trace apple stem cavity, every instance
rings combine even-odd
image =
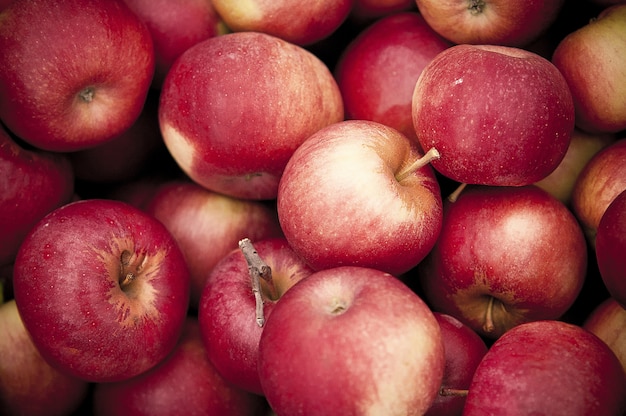
[[[493,310],[495,298],[491,295],[490,297],[485,316],[485,321],[483,326],[483,330],[487,333],[490,333],[494,331],[495,327],[493,319]]]
[[[462,183],[447,197],[448,201],[454,203],[458,198],[467,185],[467,183]]]
[[[475,16],[480,14],[484,12],[483,11],[485,7],[485,1],[483,0],[469,0],[468,3],[468,9],[470,13],[471,14]]]
[[[410,165],[403,170],[396,176],[396,181],[400,182],[405,179],[413,173],[419,169],[426,165],[432,161],[440,158],[440,154],[437,149],[433,147],[426,152],[423,156],[416,160]]]
[[[247,263],[251,280],[252,290],[254,294],[256,307],[255,314],[255,319],[260,328],[264,326],[265,320],[263,305],[263,301],[261,289],[261,279],[265,280],[268,284],[270,291],[274,292],[274,288],[272,278],[272,273],[271,268],[261,259],[249,238],[245,238],[239,241],[239,247],[242,252]]]
[[[129,250],[124,250],[120,256],[120,270],[118,283],[121,289],[125,291],[129,289],[130,285],[135,281],[143,266],[146,260],[146,256],[134,256]]]
[[[447,388],[442,387],[439,392],[440,396],[451,397],[465,397],[469,394],[469,390],[465,389],[461,389]]]
[[[90,86],[85,88],[78,93],[78,97],[84,102],[89,103],[93,101],[95,94],[95,88],[92,86]]]

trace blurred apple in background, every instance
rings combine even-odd
[[[622,307],[626,307],[626,190],[624,190],[613,199],[606,209],[600,220],[597,231],[596,238],[596,255],[598,267],[601,277],[609,293]]]
[[[245,2],[238,0],[212,0],[214,7],[229,29],[236,32],[260,32],[272,35],[298,45],[308,45],[318,41],[330,35],[345,21],[352,9],[353,0],[316,0],[304,2],[296,0],[249,0]]]
[[[421,415],[431,406],[441,386],[445,362],[444,347],[439,324],[426,304],[410,289],[395,277],[374,269],[346,266],[319,271],[302,280],[287,291],[275,306],[262,333],[259,348],[259,375],[265,396],[272,409],[279,415],[307,414],[312,416],[333,414]]]
[[[591,247],[595,248],[596,233],[602,216],[612,200],[626,188],[626,138],[620,136],[617,140],[594,155],[579,174],[574,186],[572,193],[571,208],[581,224]]]
[[[556,20],[565,0],[536,1],[516,0],[451,0],[447,1],[429,0],[416,0],[417,7],[428,23],[434,30],[452,42],[458,44],[485,44],[521,47],[526,46],[543,34],[552,24]]]
[[[450,416],[461,415],[465,402],[467,392],[475,371],[488,349],[487,345],[477,333],[454,317],[446,314],[435,312],[434,315],[440,326],[444,347],[446,362],[442,384],[439,393],[434,402],[425,414],[427,416]]]
[[[339,89],[330,71],[320,59],[303,48],[264,33],[240,32],[210,38],[188,49],[176,62],[168,74],[162,89],[159,113],[161,129],[167,148],[185,173],[192,179],[208,189],[235,197],[251,199],[275,199],[279,181],[284,167],[296,148],[313,133],[325,126],[343,120],[343,103]]]
[[[418,13],[406,12],[391,15],[378,20],[358,34],[344,50],[341,55],[334,71],[343,99],[346,118],[376,121],[396,129],[411,138],[416,139],[411,110],[413,89],[418,78],[424,67],[440,52],[451,45],[433,31]]]
[[[0,407],[2,415],[41,416],[64,416],[72,413],[86,397],[88,390],[87,382],[65,374],[50,366],[42,357],[36,348],[21,320],[14,299],[0,305],[0,326],[2,335],[0,337]]]
[[[317,132],[300,146],[289,161],[280,182],[277,201],[278,217],[285,236],[294,250],[316,270],[345,265],[371,267],[397,275],[407,272],[421,261],[434,245],[441,227],[442,205],[439,185],[429,164],[433,154],[423,155],[415,143],[394,129],[376,122],[363,120],[351,120],[334,124]]]
[[[0,118],[9,130],[32,145],[46,150],[71,151],[92,147],[112,139],[130,127],[138,117],[144,104],[154,73],[154,52],[150,33],[133,12],[120,0],[60,0],[52,2],[45,0],[16,0],[2,12],[0,30]]]
[[[467,187],[455,202],[445,201],[442,230],[435,247],[418,267],[426,301],[437,311],[452,315],[485,337],[496,339],[515,326],[528,321],[560,318],[574,302],[581,290],[587,271],[587,248],[583,233],[573,214],[559,201],[540,188],[531,185],[524,187],[491,187],[481,186]]]
[[[21,317],[36,346],[46,361],[62,372],[93,382],[117,381],[133,377],[155,366],[169,354],[177,343],[188,308],[189,290],[189,274],[184,258],[174,238],[157,219],[127,204],[118,201],[93,199],[73,202],[51,212],[35,225],[22,244],[15,261],[13,276],[14,294]]]
[[[143,374],[125,381],[108,383],[98,383],[95,387],[93,395],[93,411],[96,416],[139,416],[144,415],[148,416],[193,415],[221,415],[238,416],[257,415],[264,404],[262,397],[243,391],[227,383],[211,364],[206,355],[206,351],[202,342],[198,320],[188,316],[179,342],[170,355],[157,366]]]
[[[197,309],[200,297],[206,281],[214,266],[227,254],[238,247],[238,243],[242,238],[247,237],[254,241],[266,238],[282,236],[275,207],[259,201],[237,199],[210,191],[191,181],[175,180],[165,182],[156,189],[154,194],[145,205],[145,211],[163,223],[177,241],[184,255],[190,271],[191,284],[190,307]]]
[[[28,232],[44,215],[66,203],[70,202],[74,192],[74,175],[72,166],[66,155],[56,154],[27,147],[16,141],[0,124],[0,228],[2,236],[0,240],[0,266],[9,264],[13,262],[19,247]]]
[[[210,360],[223,377],[235,386],[259,395],[263,394],[258,373],[258,360],[259,342],[263,329],[256,321],[256,302],[248,264],[242,249],[237,248],[229,253],[213,268],[206,281],[198,313],[202,336]],[[290,288],[314,272],[291,248],[284,238],[250,240],[259,257],[271,270],[271,282],[261,281],[260,294],[263,301],[264,320],[268,320],[276,304]]]
[[[410,11],[417,11],[415,0],[353,0],[353,5],[349,18],[359,22],[372,22],[376,20],[396,13]]]
[[[610,297],[594,308],[584,322],[583,327],[593,333],[605,342],[615,354],[620,361],[623,369],[626,373],[626,311],[614,298]]]
[[[574,31],[561,40],[552,57],[552,61],[565,77],[572,93],[576,112],[576,123],[579,128],[591,132],[617,132],[626,129],[626,53],[626,4],[620,4],[605,9],[586,25]]]
[[[622,415],[626,408],[626,376],[616,356],[606,344],[592,333],[578,326],[559,321],[548,320],[523,324],[510,330],[493,344],[477,368],[469,390],[463,415],[529,415],[534,414],[557,415]]]
[[[213,0],[124,0],[131,10],[144,22],[151,34],[154,43],[155,61],[155,74],[152,84],[153,88],[160,89],[166,75],[174,61],[188,48],[208,38],[219,35],[225,32],[222,20],[213,7]]]
[[[518,48],[487,45],[455,45],[438,54],[423,70],[416,84],[412,100],[412,114],[414,127],[422,149],[436,148],[442,157],[432,162],[433,167],[445,176],[462,183],[514,186],[528,185],[544,178],[556,168],[566,154],[574,127],[574,107],[567,83],[553,64],[538,55]]]

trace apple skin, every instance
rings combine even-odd
[[[475,371],[488,349],[484,340],[473,330],[452,316],[434,311],[434,315],[440,326],[445,352],[445,366],[443,380],[440,392],[431,406],[425,414],[427,416],[448,416],[461,415],[465,402],[465,396],[459,395],[443,395],[443,389],[464,390],[468,389]]]
[[[626,189],[614,198],[605,211],[601,218],[596,235],[596,256],[598,268],[602,279],[609,293],[622,307],[626,307],[626,259],[624,255],[626,252]]]
[[[248,199],[275,199],[279,181],[284,167],[296,148],[313,133],[325,126],[343,120],[343,103],[339,89],[330,71],[321,60],[303,48],[267,34],[248,32],[240,32],[213,37],[197,44],[183,53],[170,70],[162,88],[159,114],[161,129],[166,146],[183,171],[193,180],[208,189],[231,196]]]
[[[560,321],[548,320],[527,323],[512,329],[493,344],[477,368],[469,390],[463,415],[518,415],[522,414],[569,415],[621,415],[626,409],[626,376],[616,356],[606,344],[592,333],[578,326]]]
[[[199,42],[208,38],[220,35],[225,31],[222,20],[213,6],[213,0],[179,0],[174,2],[167,0],[123,0],[128,6],[146,25],[153,39],[155,56],[155,73],[152,83],[153,88],[160,89],[166,75],[173,63],[185,50]]]
[[[524,47],[530,44],[548,30],[557,18],[566,0],[535,1],[517,0],[450,0],[446,1],[430,0],[416,0],[418,10],[433,29],[447,39],[456,44],[468,44],[499,45],[517,47]]]
[[[64,152],[85,149],[110,140],[129,128],[140,115],[154,72],[154,52],[150,33],[137,17],[121,0],[62,0],[51,2],[44,0],[14,2],[2,12],[2,24],[0,28],[0,118],[10,131],[34,146],[48,150]],[[89,36],[85,36],[85,27],[89,28]]]
[[[316,0],[303,3],[290,0],[211,0],[217,12],[222,18],[229,29],[236,32],[252,31],[266,33],[280,38],[297,45],[309,45],[328,37],[346,20],[352,9],[353,0]],[[296,7],[298,12],[293,12]]]
[[[415,161],[423,156],[415,143],[396,130],[376,122],[363,120],[349,120],[329,126],[315,133],[299,147],[289,161],[280,182],[277,201],[278,216],[283,232],[293,249],[317,270],[346,265],[351,265],[376,268],[396,275],[403,274],[418,264],[432,248],[439,235],[442,217],[442,203],[439,185],[430,166],[426,164],[400,181],[397,176]]]
[[[579,128],[591,132],[618,132],[626,129],[626,102],[624,98],[626,91],[626,3],[606,8],[586,25],[570,33],[560,41],[552,57],[552,61],[564,76],[572,92],[576,113],[576,123]]]
[[[72,166],[67,156],[34,149],[27,149],[13,139],[0,124],[0,227],[2,234],[0,241],[0,265],[6,265],[12,263],[23,240],[34,224],[49,212],[70,201],[74,193],[74,174]]]
[[[209,359],[224,378],[232,384],[242,389],[259,395],[263,394],[258,372],[259,343],[263,329],[255,320],[255,298],[252,291],[250,274],[247,263],[241,250],[235,249],[229,253],[214,267],[207,280],[202,295],[198,315],[203,339]],[[287,291],[298,282],[312,274],[313,270],[293,251],[284,238],[274,238],[255,241],[251,240],[260,257],[272,270],[273,291],[267,284],[262,283],[261,292],[263,298],[265,320],[269,319],[276,304]]]
[[[358,22],[373,22],[378,19],[386,17],[396,13],[417,11],[415,0],[353,0],[352,10],[350,14],[351,19]]]
[[[270,406],[278,414],[328,415],[330,408],[334,414],[422,415],[435,399],[441,385],[445,361],[440,328],[432,312],[419,296],[395,277],[374,269],[350,266],[345,266],[316,272],[289,289],[275,306],[262,333],[259,348],[259,373],[263,390]]]
[[[582,327],[593,333],[605,342],[615,354],[620,361],[623,369],[626,373],[626,311],[614,298],[609,297],[598,305],[591,312],[583,323]]]
[[[197,310],[200,297],[208,276],[215,265],[227,254],[237,246],[238,241],[246,236],[254,241],[264,238],[282,236],[275,207],[260,201],[238,199],[210,191],[191,181],[173,180],[162,183],[146,204],[145,211],[163,223],[177,241],[184,255],[190,271],[191,286],[190,307]]]
[[[595,249],[596,235],[601,218],[609,205],[617,195],[626,189],[626,138],[621,136],[617,140],[594,155],[588,162],[580,173],[574,185],[572,195],[571,208],[581,224],[591,247]]]
[[[418,268],[425,299],[434,310],[452,315],[484,337],[496,339],[515,326],[528,321],[560,318],[570,307],[579,295],[586,275],[588,254],[584,235],[572,213],[558,200],[539,188],[531,185],[524,187],[489,187],[481,186],[467,187],[454,202],[446,201],[444,205],[443,224],[437,244]]]
[[[413,124],[422,149],[434,147],[440,152],[441,158],[432,162],[433,167],[446,177],[463,183],[505,186],[519,186],[531,184],[544,178],[556,168],[566,154],[574,127],[574,110],[572,98],[564,78],[550,61],[534,53],[517,48],[487,45],[455,45],[438,54],[423,70],[416,84],[412,101]]]
[[[95,386],[93,396],[93,408],[95,416],[136,416],[147,415],[151,416],[180,414],[189,415],[230,415],[234,416],[255,415],[263,404],[262,398],[234,387],[225,381],[208,360],[201,336],[197,318],[189,316],[186,320],[181,337],[176,347],[166,359],[154,368],[132,379],[114,383],[99,383]]]
[[[46,361],[64,373],[92,382],[120,381],[137,375],[153,367],[172,351],[180,335],[188,307],[189,291],[189,273],[183,255],[174,239],[164,226],[155,218],[123,202],[100,199],[92,199],[69,203],[49,213],[33,228],[20,247],[14,264],[13,287],[18,309],[34,343]]]
[[[413,88],[424,67],[439,53],[452,45],[432,30],[417,12],[405,12],[389,15],[378,20],[359,33],[343,51],[335,68],[334,73],[343,97],[345,115],[347,119],[360,119],[376,121],[396,129],[411,138],[417,140],[413,126],[411,109]]]
[[[88,383],[60,372],[49,365],[38,352],[21,320],[14,300],[10,300],[0,306],[0,326],[2,333],[0,340],[0,407],[3,415],[42,416],[62,416],[70,414],[77,408],[87,395]]]

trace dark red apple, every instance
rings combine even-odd
[[[626,373],[626,311],[614,298],[609,297],[594,308],[587,317],[583,323],[583,327],[593,333],[605,342],[615,354],[620,361],[623,369]]]

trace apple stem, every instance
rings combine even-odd
[[[256,307],[255,314],[256,321],[259,327],[263,327],[265,322],[262,293],[261,290],[261,279],[263,279],[267,282],[271,289],[273,289],[272,274],[271,269],[259,256],[250,239],[245,238],[239,241],[239,246],[246,260],[251,280],[252,290],[254,294]]]
[[[490,333],[494,331],[495,327],[493,319],[493,314],[494,298],[495,297],[491,296],[490,297],[486,312],[484,326],[483,324],[483,329],[485,332]]]
[[[432,161],[440,158],[440,155],[436,148],[431,148],[426,154],[413,162],[413,163],[399,173],[396,177],[397,181],[399,182],[405,179],[417,170],[421,168],[426,165]]]
[[[439,392],[440,396],[444,396],[448,397],[452,396],[457,397],[466,397],[468,394],[469,390],[465,389],[460,389],[446,388],[442,387]]]
[[[448,201],[454,203],[458,198],[467,185],[467,183],[462,183],[447,197]]]

